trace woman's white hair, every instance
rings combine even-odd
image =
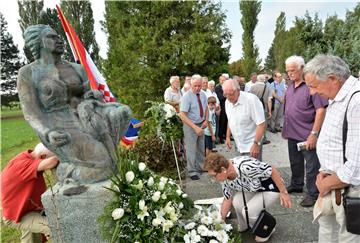
[[[317,79],[321,81],[327,80],[328,76],[331,75],[335,75],[339,80],[343,81],[343,82],[347,80],[351,74],[350,71],[349,67],[340,57],[331,55],[319,54],[307,63],[304,69],[304,74],[314,74],[316,78]]]
[[[41,143],[40,143],[35,146],[34,151],[36,155],[36,157],[41,157],[39,156],[45,155],[47,159],[48,158],[56,155],[48,149]]]
[[[305,66],[305,63],[304,59],[300,56],[293,55],[293,56],[288,57],[285,62],[286,65],[293,63],[295,63],[297,65],[297,69],[299,70],[303,67]]]
[[[174,81],[179,80],[180,80],[179,76],[171,76],[170,79],[170,84],[173,84]]]
[[[210,85],[215,85],[215,81],[213,80],[211,80],[207,83]]]
[[[265,75],[263,74],[261,74],[257,76],[257,81],[260,82],[265,83],[266,82]]]

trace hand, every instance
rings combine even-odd
[[[213,142],[217,141],[216,140],[216,139],[215,135],[212,135],[211,137]]]
[[[250,151],[250,156],[255,157],[253,158],[258,158],[260,151],[260,146],[257,144],[255,143],[251,146]]]
[[[198,136],[202,136],[204,133],[203,129],[197,126],[196,125],[195,132]]]
[[[328,193],[332,190],[329,188],[328,188],[325,178],[330,175],[322,172],[319,172],[316,179],[316,185],[319,191],[319,197],[323,197]]]
[[[70,142],[70,135],[68,133],[57,131],[50,131],[48,134],[48,141],[49,141],[51,145],[53,145],[57,147],[60,147]]]
[[[315,149],[317,140],[317,137],[315,135],[311,134],[310,134],[307,139],[306,142],[306,150],[311,150]]]
[[[231,141],[230,137],[226,137],[225,143],[229,151],[230,149],[231,151],[232,147]]]
[[[292,206],[291,199],[288,193],[286,192],[280,192],[280,203],[283,207],[287,208],[291,208]]]
[[[268,119],[271,119],[272,115],[271,111],[269,111],[268,114]]]
[[[202,124],[201,128],[204,129],[207,127],[207,122],[205,120]]]

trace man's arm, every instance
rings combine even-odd
[[[54,168],[55,167],[56,167],[59,162],[58,158],[56,156],[52,156],[52,157],[47,158],[41,161],[38,166],[37,171],[43,171]]]
[[[203,133],[203,129],[202,129],[194,124],[188,117],[187,114],[189,113],[182,111],[180,113],[180,117],[183,122],[184,123],[190,127],[196,132],[198,136],[201,136]]]
[[[340,189],[345,187],[349,185],[341,181],[337,175],[335,174],[330,175],[323,172],[319,172],[319,173],[316,180],[316,185],[319,191],[319,196],[322,197],[323,197],[333,189]]]
[[[265,122],[262,123],[256,126],[256,131],[255,135],[254,142],[250,149],[250,155],[255,158],[258,158],[260,151],[260,146],[256,143],[260,142],[264,134],[266,127]]]
[[[225,143],[228,149],[230,150],[232,149],[231,138],[231,131],[229,125],[230,124],[227,124],[226,139]]]
[[[324,107],[319,107],[321,108],[316,109],[316,114],[315,119],[312,130],[314,132],[319,133],[320,130],[324,119],[325,117],[326,111]],[[307,150],[311,150],[315,148],[316,146],[316,145],[318,134],[313,134],[311,132],[307,139],[306,144],[306,148]]]

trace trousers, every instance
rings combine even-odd
[[[205,151],[205,140],[204,142],[205,137],[204,135],[200,136],[198,136],[194,130],[192,128],[185,124],[183,124],[184,140],[186,153],[187,163],[187,168],[188,174],[191,178],[191,176],[198,175],[198,176],[202,173],[205,156],[204,157]]]

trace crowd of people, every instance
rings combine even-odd
[[[344,207],[335,200],[347,187],[353,197],[360,198],[360,94],[356,95],[360,88],[359,79],[352,77],[348,65],[339,57],[328,55],[318,55],[306,64],[301,56],[291,56],[285,61],[286,73],[274,71],[271,76],[267,73],[257,74],[252,72],[250,81],[246,82],[244,77],[234,76],[230,78],[228,74],[221,74],[217,86],[214,81],[196,74],[191,77],[187,75],[184,87],[180,90],[180,79],[176,75],[177,85],[173,90],[177,97],[164,94],[165,102],[179,104],[179,114],[184,124],[184,138],[188,175],[191,180],[199,180],[202,173],[206,172],[222,183],[224,198],[221,211],[224,220],[232,204],[235,208],[240,227],[240,231],[244,230],[244,205],[240,196],[242,190],[245,190],[250,217],[250,227],[261,212],[261,197],[265,199],[266,205],[271,206],[278,198],[284,207],[291,207],[291,201],[287,194],[303,192],[305,185],[307,192],[300,204],[303,207],[314,207],[319,225],[319,242],[360,242],[360,235],[347,231]],[[276,168],[262,161],[262,146],[271,142],[266,137],[266,131],[273,133],[280,133],[287,142],[291,173],[290,185],[285,186]],[[225,143],[228,148],[232,148],[232,139],[235,143],[239,157],[228,160],[216,151],[216,144]],[[343,141],[343,117],[347,117],[347,140]],[[256,237],[256,241],[263,242],[269,240],[270,234],[267,238]]]

